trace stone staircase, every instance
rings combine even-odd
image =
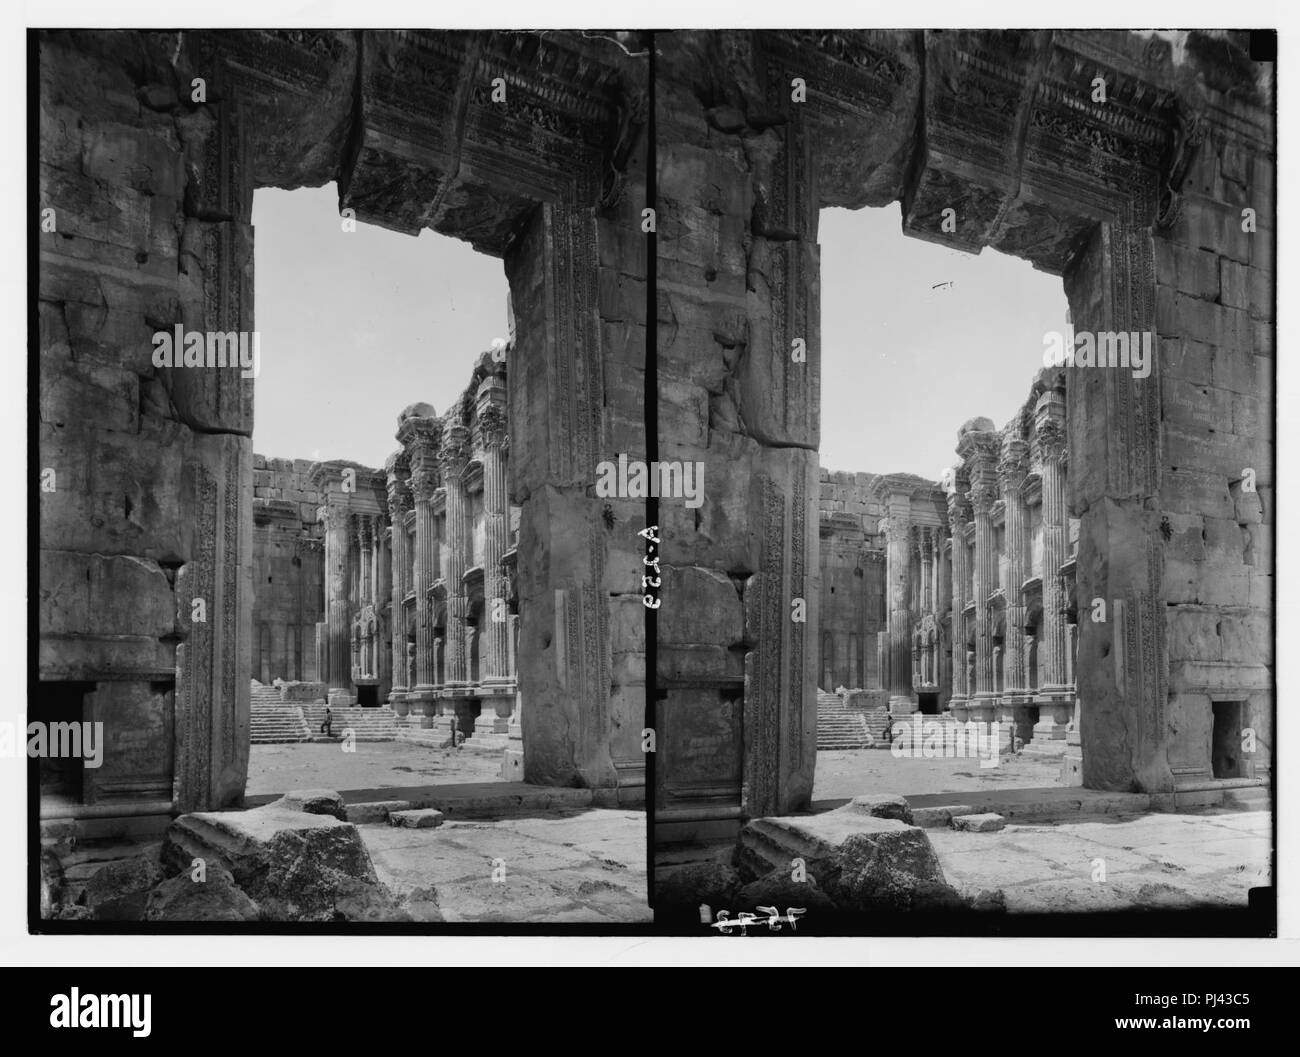
[[[838,695],[819,690],[817,697],[817,747],[819,751],[864,749],[871,747],[871,741],[868,737],[869,728],[865,712],[846,709]],[[879,731],[874,731],[871,737],[878,738]]]
[[[387,706],[371,708],[353,706],[332,708],[333,723],[332,728],[335,739],[341,739],[344,730],[351,728],[358,742],[397,741],[399,736],[395,713]],[[313,741],[326,738],[319,730],[324,720],[326,705],[322,703],[313,703],[302,706],[306,723]]]
[[[253,680],[251,690],[250,729],[250,743],[257,744],[299,743],[310,740],[310,733],[304,720],[301,706],[281,703],[278,688]]]

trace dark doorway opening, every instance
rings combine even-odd
[[[373,685],[357,685],[357,704],[361,707],[371,708],[378,707],[378,686]]]
[[[1219,701],[1211,703],[1213,720],[1211,748],[1212,776],[1217,779],[1244,777],[1241,741],[1244,701]]]
[[[929,715],[936,715],[940,712],[939,703],[939,696],[938,692],[918,692],[918,700],[919,710],[922,714]]]
[[[88,718],[85,697],[96,690],[95,682],[54,681],[39,683],[33,711],[27,721],[44,723],[47,732],[54,723],[73,723],[80,724]],[[84,803],[84,760],[80,757],[40,757],[37,761],[41,797],[76,804]],[[28,733],[23,730],[24,746]]]

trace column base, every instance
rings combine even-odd
[[[996,695],[987,694],[970,699],[968,705],[968,716],[969,720],[980,724],[983,729],[987,730],[994,718],[994,714],[997,703]]]
[[[1033,739],[1038,742],[1066,740],[1074,713],[1074,694],[1069,692],[1042,692],[1034,699],[1039,709],[1039,718],[1033,729]]]
[[[509,731],[511,716],[514,710],[515,688],[511,683],[484,684],[476,693],[480,708],[474,727],[475,737],[490,734],[506,735]]]
[[[996,710],[999,726],[999,750],[1011,749],[1013,733],[1017,750],[1028,743],[1032,736],[1032,727],[1028,694],[1018,693],[1005,694],[1000,700]]]
[[[418,686],[413,690],[407,693],[406,699],[412,726],[417,726],[421,729],[433,729],[437,710],[437,690],[431,686]]]

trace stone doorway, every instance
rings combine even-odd
[[[121,318],[220,334],[253,332],[251,201],[254,188],[339,185],[339,206],[359,221],[410,234],[431,228],[503,261],[519,327],[509,378],[515,498],[520,505],[517,644],[526,746],[519,777],[535,783],[599,788],[619,803],[637,803],[643,797],[644,647],[640,632],[640,584],[622,572],[640,561],[645,506],[637,499],[598,503],[587,493],[598,462],[639,445],[642,360],[613,352],[643,347],[645,246],[641,233],[645,59],[634,35],[411,32],[183,32],[42,34],[42,104],[60,117],[46,129],[44,181],[51,195],[97,195],[95,179],[121,186],[140,217],[153,216],[152,236],[125,236],[133,263],[122,271],[118,244],[93,231],[59,241],[42,267],[42,294],[57,315],[65,303],[102,305],[96,269],[111,271]],[[63,527],[88,520],[47,506],[42,545],[42,584],[95,584],[113,595],[113,607],[43,605],[41,634],[63,644],[42,661],[42,679],[95,681],[101,692],[115,679],[155,709],[175,702],[175,759],[171,720],[140,729],[154,759],[172,769],[175,812],[239,805],[248,765],[250,684],[263,642],[251,622],[253,378],[148,364],[148,341],[131,336],[114,348],[143,348],[143,360],[118,365],[134,382],[122,423],[102,415],[77,433],[41,439],[90,451],[116,444],[102,491],[123,494],[141,481],[154,514],[144,535],[120,500],[108,558],[101,537],[69,534]],[[54,127],[116,138],[149,163],[130,171],[83,173],[78,148],[56,151]],[[106,659],[101,644],[111,639],[133,654]],[[195,598],[204,600],[207,619],[190,619]],[[269,652],[274,656],[281,629],[271,626]],[[72,610],[99,614],[89,625]]]
[[[717,218],[714,238],[661,243],[660,271],[711,275],[705,291],[671,285],[663,315],[680,325],[660,340],[661,407],[699,393],[709,409],[699,439],[675,422],[680,454],[706,463],[722,514],[668,525],[664,558],[678,570],[664,589],[663,606],[717,614],[710,629],[684,622],[661,632],[658,666],[668,696],[661,720],[668,730],[657,838],[671,841],[732,820],[807,809],[815,768],[815,704],[823,641],[814,620],[791,620],[792,607],[819,598],[816,476],[822,378],[819,353],[790,355],[819,341],[819,215],[828,205],[855,209],[900,201],[905,234],[974,252],[991,246],[1062,278],[1077,332],[1157,334],[1152,373],[1069,369],[1058,400],[1043,405],[1054,460],[1069,447],[1069,511],[1078,518],[1078,598],[1108,600],[1109,620],[1075,624],[1084,785],[1098,789],[1167,792],[1176,788],[1169,753],[1194,726],[1177,722],[1213,674],[1171,629],[1194,616],[1195,586],[1218,572],[1192,558],[1171,578],[1162,539],[1214,509],[1230,521],[1240,473],[1186,387],[1205,369],[1176,353],[1187,340],[1213,346],[1244,370],[1271,370],[1271,310],[1249,311],[1248,298],[1198,316],[1176,262],[1196,260],[1208,272],[1246,268],[1263,293],[1271,288],[1271,243],[1243,234],[1237,188],[1222,182],[1221,164],[1272,201],[1272,132],[1265,85],[1242,83],[1243,105],[1233,118],[1201,44],[1129,33],[760,31],[662,34],[658,115],[660,191],[693,216]],[[1272,684],[1263,643],[1234,653],[1231,680],[1258,693]],[[976,711],[993,718],[992,658],[987,633],[975,638]],[[990,449],[979,460],[989,475],[968,483],[988,509],[999,498],[998,460]],[[1060,622],[1037,665],[1055,669],[1074,651]],[[743,654],[744,664],[715,663],[684,678],[703,645]],[[715,745],[744,745],[743,779],[728,786],[734,760]],[[1103,107],[1089,98],[1098,75],[1124,105]],[[721,686],[743,684],[741,715],[725,706]],[[1272,461],[1265,445],[1242,438],[1248,464]],[[1245,553],[1223,557],[1232,574],[1251,578]],[[1067,606],[1054,596],[1043,603],[1056,618]],[[1024,660],[1007,641],[1007,665]],[[983,598],[973,619],[987,628]],[[1007,631],[1025,627],[1019,611]]]
[[[1212,775],[1215,779],[1231,779],[1248,777],[1243,754],[1243,731],[1246,725],[1245,701],[1212,701],[1211,757]]]

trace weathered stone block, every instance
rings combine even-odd
[[[93,919],[100,921],[137,921],[142,920],[152,887],[163,879],[163,872],[155,858],[147,853],[130,858],[111,862],[97,870],[90,878],[84,890],[84,903],[90,911]]]
[[[187,870],[195,857],[228,870],[239,888],[258,904],[265,920],[370,920],[376,909],[395,911],[395,903],[376,877],[371,860],[355,826],[330,816],[290,810],[272,805],[242,812],[196,813],[180,816],[167,831],[160,854],[164,871],[173,877]]]
[[[955,816],[951,819],[952,828],[959,831],[976,832],[994,832],[1002,830],[1006,824],[1005,820],[1001,815],[994,813],[982,813],[973,815]]]
[[[442,812],[432,808],[390,812],[388,819],[389,825],[394,827],[418,829],[429,828],[435,828],[442,825],[444,817]]]
[[[40,586],[40,627],[42,635],[142,635],[156,638],[170,634],[174,626],[174,606],[171,587],[164,572],[156,562],[132,556],[110,556],[44,549],[41,553]]]
[[[43,358],[40,374],[39,414],[41,422],[60,427],[76,423],[83,428],[133,433],[139,430],[139,377],[130,371],[84,363],[78,364]]]
[[[743,612],[737,587],[728,576],[714,570],[690,566],[682,568],[667,566],[664,570],[664,581],[662,593],[665,603],[660,612],[659,625],[660,641],[665,644],[686,643],[714,643],[726,646],[741,643],[744,632]]]
[[[298,811],[310,814],[329,815],[342,821],[348,821],[346,810],[342,796],[335,791],[323,789],[289,791],[271,805],[289,811]]]
[[[222,867],[215,865],[206,869],[202,880],[196,880],[189,872],[164,880],[149,892],[142,920],[152,922],[245,922],[258,920],[259,912],[257,905],[235,885],[232,875]]]

